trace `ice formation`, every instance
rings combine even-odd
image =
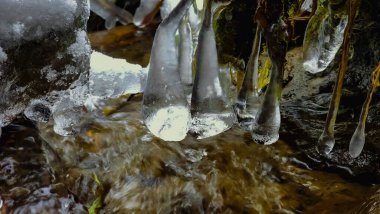
[[[343,40],[344,31],[346,27],[348,22],[348,18],[347,11],[343,9],[343,10],[340,9],[336,11],[327,6],[320,4],[317,9],[316,13],[311,19],[307,27],[304,42],[304,61],[303,65],[306,70],[312,73],[317,73],[322,71],[326,69],[329,64],[331,63],[342,44]]]
[[[179,44],[179,69],[181,82],[183,83],[186,95],[190,95],[191,93],[191,89],[193,81],[192,73],[193,51],[193,44],[191,30],[190,25],[186,16],[182,19],[180,26],[179,27],[179,35],[180,39]]]
[[[108,0],[90,0],[90,4],[91,10],[92,11],[101,17],[105,20],[105,27],[108,29],[115,27],[117,21],[118,21],[125,25],[132,22],[133,20],[133,15],[129,12],[123,9],[118,7]]]
[[[344,78],[346,72],[349,59],[349,52],[351,36],[352,35],[355,17],[360,7],[361,0],[354,0],[348,2],[350,6],[347,6],[348,10],[347,11],[344,3],[343,6],[338,7],[337,8],[335,4],[334,10],[340,9],[344,12],[340,12],[341,16],[336,15],[332,18],[336,19],[338,17],[346,16],[347,21],[347,25],[344,29],[342,49],[342,54],[340,55],[339,68],[337,79],[335,84],[330,103],[328,113],[326,117],[326,121],[323,132],[318,141],[317,150],[320,154],[324,155],[328,155],[332,150],[335,144],[334,131],[335,124],[339,107],[340,101],[342,94],[342,90]],[[330,6],[330,10],[328,11],[332,11],[332,6]],[[361,134],[358,131],[357,134]],[[346,14],[349,13],[348,17]]]
[[[380,62],[377,67],[373,72],[372,77],[372,81],[371,85],[367,94],[367,97],[363,105],[359,121],[356,129],[350,141],[349,150],[349,152],[350,156],[355,158],[359,156],[363,149],[365,142],[365,125],[368,115],[368,113],[370,105],[373,95],[378,87],[380,86],[380,81],[379,83],[380,75]]]
[[[202,27],[200,31],[198,49],[196,59],[196,72],[191,101],[191,106],[192,124],[190,129],[190,133],[196,136],[200,139],[213,136],[222,132],[230,128],[234,123],[236,118],[234,113],[223,90],[219,77],[219,69],[214,31],[212,26],[213,14],[211,0],[207,5]]]
[[[265,39],[268,49],[268,55],[272,64],[270,72],[270,81],[268,85],[260,108],[253,123],[251,132],[252,138],[256,143],[268,145],[276,142],[279,138],[279,131],[281,123],[280,108],[280,103],[282,88],[282,84],[284,71],[285,59],[287,48],[287,44],[286,39],[288,36],[284,22],[281,18],[281,14],[283,6],[282,1],[275,1],[270,4],[265,4],[265,2],[259,2],[258,8],[256,12],[256,16],[258,23],[262,29],[263,36]]]
[[[142,111],[144,122],[150,131],[155,135],[163,139],[170,141],[178,141],[184,139],[188,130],[188,124],[190,117],[190,113],[182,85],[180,79],[178,63],[178,56],[175,39],[175,34],[183,17],[192,3],[192,0],[182,0],[166,19],[161,22],[156,32],[152,48],[147,82],[144,94]],[[176,132],[178,135],[171,135]],[[175,121],[177,123],[171,123]]]
[[[251,54],[247,65],[244,78],[243,83],[238,95],[237,100],[234,107],[240,126],[245,129],[250,130],[254,119],[260,107],[260,99],[258,95],[258,60],[260,52],[261,34],[261,30],[259,26],[257,26]]]
[[[118,97],[125,94],[130,94],[139,93],[143,92],[146,84],[147,73],[147,69],[143,68],[139,65],[129,63],[124,59],[119,59],[113,58],[98,52],[94,51],[91,55],[90,64],[91,68],[89,78],[90,98],[87,102],[87,105],[90,109],[92,104],[93,106],[95,101],[99,99],[109,98],[113,98]]]
[[[162,0],[141,0],[140,3],[139,7],[136,10],[134,15],[133,20],[134,25],[138,26],[143,27],[151,21],[154,17],[154,16],[159,9],[162,3]]]
[[[160,14],[162,19],[165,19],[170,13],[173,9],[174,8],[177,6],[180,1],[181,0],[163,0],[163,2],[160,9]]]
[[[75,0],[39,0],[31,1],[21,0],[17,1],[11,0],[5,0],[1,2],[0,13],[0,65],[1,69],[0,78],[0,127],[7,125],[19,114],[23,112],[33,120],[42,121],[47,121],[50,115],[64,110],[53,107],[68,93],[74,99],[73,103],[78,104],[79,100],[77,94],[85,89],[88,82],[90,48],[85,30],[89,12],[89,6],[87,1]]]

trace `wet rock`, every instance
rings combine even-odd
[[[57,99],[54,95],[46,96],[46,95],[55,91],[55,95],[60,91],[73,87],[72,83],[77,80],[82,76],[88,75],[89,67],[89,59],[90,49],[85,32],[89,9],[86,1],[73,0],[71,1],[58,1],[54,3],[42,1],[23,3],[19,5],[19,2],[9,1],[4,2],[5,6],[0,11],[0,23],[1,27],[0,32],[0,56],[2,52],[6,57],[1,57],[0,64],[0,126],[6,126],[16,115],[22,113],[32,99],[43,99],[51,103]],[[10,15],[6,10],[6,6],[16,8]],[[82,81],[79,85],[84,85]]]

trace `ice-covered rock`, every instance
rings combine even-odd
[[[87,1],[75,0],[40,0],[30,1],[22,0],[18,1],[10,0],[1,1],[0,14],[0,112],[0,127],[8,124],[17,115],[23,112],[29,104],[32,104],[25,114],[36,120],[45,120],[46,118],[35,118],[38,114],[51,109],[53,114],[58,111],[54,106],[57,101],[61,100],[62,93],[74,93],[77,87],[84,87],[88,81],[89,62],[90,48],[85,30],[89,12],[89,6]],[[36,108],[35,103],[39,103]]]

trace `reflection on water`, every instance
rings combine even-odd
[[[345,213],[356,209],[377,188],[347,181],[335,174],[308,170],[294,158],[292,149],[283,142],[270,146],[257,145],[253,143],[248,132],[243,131],[236,127],[212,138],[199,140],[189,136],[181,142],[165,142],[153,136],[142,123],[140,111],[141,106],[140,95],[129,101],[125,98],[109,102],[107,107],[109,115],[99,118],[88,117],[82,120],[82,133],[76,137],[61,137],[53,133],[51,126],[41,126],[41,134],[49,143],[61,160],[51,162],[55,171],[72,192],[87,206],[93,201],[96,184],[92,178],[92,173],[96,173],[102,183],[109,187],[104,199],[105,205],[102,210],[106,213],[116,212],[123,213],[137,212],[188,213],[236,213],[312,213],[323,211],[323,213]]]

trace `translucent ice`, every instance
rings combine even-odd
[[[170,106],[168,107],[159,109],[154,115],[150,115],[145,119],[145,123],[150,131],[156,136],[158,136],[164,140],[169,141],[181,141],[187,133],[188,129],[188,123],[187,123],[190,119],[189,109],[185,106]]]
[[[243,82],[241,89],[240,89],[238,97],[234,107],[240,126],[245,129],[250,130],[254,119],[260,107],[260,100],[258,94],[258,60],[260,51],[261,35],[261,29],[257,25],[255,38],[253,44],[252,51],[247,65]]]
[[[219,77],[219,69],[214,31],[212,26],[213,14],[211,1],[209,1],[206,8],[206,11],[199,37],[199,42],[196,59],[196,72],[191,102],[192,125],[190,131],[191,134],[197,136],[199,139],[214,136],[230,128],[234,123],[236,119],[232,108],[228,101],[225,93],[223,93],[222,86]]]
[[[350,141],[349,150],[349,152],[350,156],[355,158],[359,156],[363,149],[365,142],[365,128],[363,127],[358,126],[355,131]]]
[[[186,13],[188,8],[192,4],[192,0],[182,0],[166,19],[161,22],[156,32],[152,48],[147,83],[144,93],[142,112],[144,121],[149,130],[154,134],[162,139],[176,141],[182,140],[185,137],[188,130],[188,123],[190,118],[190,114],[183,87],[180,80],[178,61],[178,56],[175,39],[175,34],[180,24],[181,20]],[[172,133],[178,133],[175,135]]]
[[[126,60],[113,58],[98,52],[94,51],[91,55],[90,64],[91,67],[89,81],[90,79],[90,93],[92,96],[96,96],[104,98],[114,98],[126,94],[130,94],[143,92],[146,84],[147,70],[139,65],[135,64],[128,63]]]
[[[132,22],[133,18],[133,15],[127,11],[114,5],[111,1],[107,0],[90,0],[90,4],[91,10],[92,11],[101,17],[105,20],[105,26],[108,30],[109,29],[113,28],[116,24],[117,20],[118,21],[125,25]]]
[[[278,9],[283,7],[283,1],[272,1],[271,4],[265,4],[265,2],[259,2],[258,10],[256,12],[258,24],[262,27],[262,32],[268,48],[268,55],[272,65],[270,71],[270,81],[267,87],[260,109],[257,114],[253,123],[251,132],[252,138],[256,143],[268,145],[276,142],[279,138],[279,131],[281,123],[280,108],[280,101],[281,97],[283,76],[284,72],[285,58],[287,50],[287,42],[288,34],[284,22],[281,18],[281,10]],[[257,16],[259,12],[261,16]]]
[[[164,19],[168,16],[173,9],[174,8],[177,6],[180,1],[181,0],[163,0],[163,2],[160,9],[161,18]]]
[[[154,18],[154,16],[159,9],[162,3],[162,0],[141,0],[140,3],[139,7],[136,10],[134,15],[133,20],[134,25],[138,26],[143,27],[148,23]]]
[[[303,65],[306,70],[312,73],[317,73],[322,71],[326,69],[329,64],[331,63],[342,44],[343,40],[344,31],[347,25],[348,21],[348,16],[346,10],[339,10],[338,12],[329,8],[325,8],[328,7],[321,4],[319,4],[316,13],[311,19],[307,27],[305,36],[304,41],[304,61]]]
[[[179,29],[179,35],[180,39],[179,44],[179,69],[181,81],[184,86],[184,88],[186,95],[190,95],[191,93],[191,89],[193,80],[192,73],[193,51],[193,47],[191,31],[190,25],[186,16],[185,16],[181,22]]]

